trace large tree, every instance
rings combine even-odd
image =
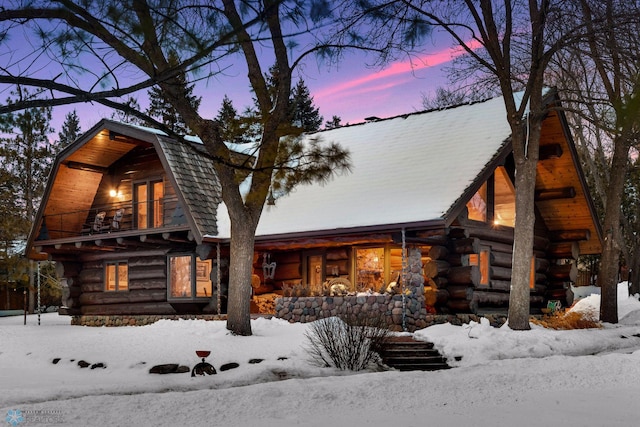
[[[249,311],[252,265],[255,231],[275,175],[289,189],[298,184],[327,179],[333,172],[348,169],[348,152],[330,143],[304,147],[281,142],[282,135],[291,129],[289,110],[293,69],[316,47],[312,44],[296,44],[294,35],[303,35],[316,25],[309,17],[319,20],[327,17],[328,3],[276,0],[223,0],[200,3],[194,0],[118,0],[94,2],[63,0],[25,0],[6,5],[0,11],[0,35],[6,40],[15,34],[25,35],[36,52],[14,52],[16,60],[0,71],[0,84],[16,85],[21,84],[51,89],[38,99],[0,108],[0,113],[40,105],[60,105],[81,102],[96,102],[148,120],[152,118],[122,100],[156,85],[191,131],[201,138],[213,162],[222,190],[222,198],[227,208],[231,222],[228,316],[227,328],[236,334],[251,335]],[[218,120],[201,117],[191,101],[189,85],[197,79],[209,79],[209,90],[214,92],[224,85],[218,83],[227,67],[242,64],[257,103],[262,121],[259,138],[251,152],[256,153],[252,162],[239,161],[224,141],[222,124]],[[271,65],[279,71],[273,97],[264,76]],[[179,46],[178,61],[172,64],[168,55]],[[157,125],[173,135],[170,129],[156,121]],[[46,58],[50,61],[44,69],[41,62]],[[31,61],[31,54],[39,59]],[[300,46],[309,46],[305,52]]]
[[[48,135],[53,132],[50,123],[52,112],[50,107],[31,107],[16,113],[3,114],[0,120],[5,136],[0,138],[0,167],[9,172],[11,188],[13,192],[11,201],[16,210],[11,216],[11,224],[18,226],[10,229],[14,232],[11,243],[26,239],[30,225],[34,219],[37,207],[42,197],[46,181],[54,155],[53,151],[48,140]],[[7,105],[34,98],[35,94],[19,86],[12,94],[12,98],[7,99]],[[33,263],[29,263],[29,311],[34,312],[35,296],[34,292],[35,268]],[[20,261],[21,269],[16,265],[14,269],[19,274],[24,273],[24,265]]]
[[[578,118],[576,123],[587,137],[580,142],[589,147],[584,159],[603,211],[604,245],[597,276],[597,283],[601,288],[602,297],[600,317],[603,321],[614,323],[618,322],[617,303],[617,286],[619,279],[620,254],[624,255],[626,262],[638,269],[636,246],[638,223],[636,183],[631,180],[635,174],[627,174],[630,158],[629,154],[631,147],[638,145],[640,134],[640,60],[639,36],[640,28],[640,6],[635,2],[622,2],[610,0],[573,0],[565,3],[564,18],[559,26],[574,21],[573,25],[580,24],[584,26],[586,37],[579,42],[566,47],[557,58],[553,67],[556,72],[555,78],[562,87],[569,105]]]

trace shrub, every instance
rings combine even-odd
[[[309,324],[309,329],[305,334],[309,345],[305,348],[314,362],[320,366],[337,368],[341,370],[347,370],[358,371],[366,369],[380,358],[378,354],[390,334],[386,324],[381,317],[372,317],[350,312],[339,317],[332,317],[319,320]]]

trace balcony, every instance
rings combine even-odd
[[[55,213],[45,213],[39,233],[36,239],[37,245],[45,246],[50,245],[60,246],[67,243],[75,243],[87,241],[101,242],[110,239],[116,239],[119,245],[123,244],[125,239],[134,237],[138,241],[144,242],[150,235],[161,234],[166,240],[171,233],[190,230],[181,205],[175,201],[168,201],[162,198],[155,200],[136,203],[128,201],[93,207],[89,210],[83,210]]]

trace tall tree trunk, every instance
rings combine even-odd
[[[230,248],[229,291],[228,306],[227,329],[238,335],[248,336],[252,334],[249,314],[250,312],[252,267],[253,260],[255,228],[251,226],[249,221],[245,226],[241,223],[237,221],[232,221]]]
[[[516,213],[514,233],[514,242],[512,260],[512,270],[508,317],[508,326],[515,330],[529,330],[530,304],[530,275],[533,252],[535,218],[534,199],[537,161],[540,129],[540,125],[532,125],[528,136],[521,127],[513,127],[513,144],[522,144],[528,153],[534,153],[516,161],[516,177],[515,181],[516,203]]]
[[[602,322],[618,323],[617,296],[617,289],[621,238],[620,221],[622,198],[628,162],[629,144],[626,136],[618,136],[614,142],[614,152],[612,160],[609,184],[607,190],[604,224],[604,243],[597,280],[598,285],[601,289],[601,297],[600,318]]]

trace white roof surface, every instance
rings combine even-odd
[[[441,219],[494,156],[510,135],[503,99],[499,97],[485,102],[425,113],[418,113],[326,131],[310,135],[337,143],[350,151],[353,172],[337,176],[325,185],[301,185],[290,194],[277,200],[275,206],[265,206],[257,230],[257,236],[357,227],[407,223]],[[230,237],[229,218],[225,206],[221,203],[218,213],[218,238]]]

